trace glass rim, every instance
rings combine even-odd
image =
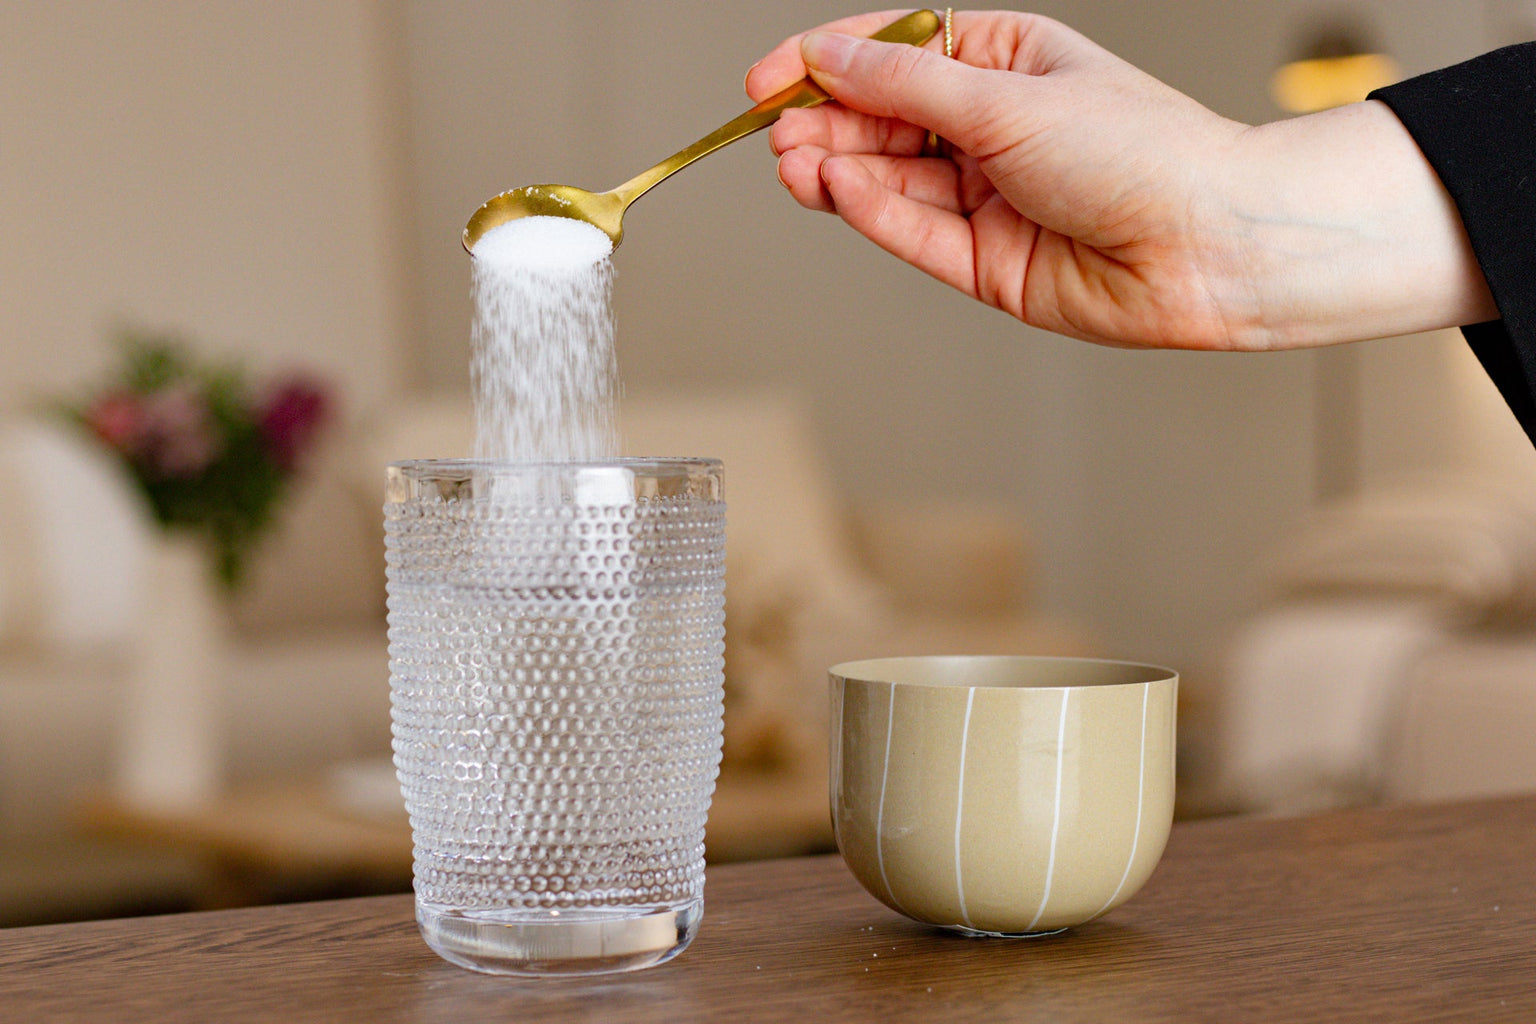
[[[509,460],[468,457],[407,459],[388,462],[387,468],[411,475],[436,476],[480,471],[494,473],[517,473],[531,471],[553,471],[623,469],[651,474],[696,471],[718,471],[724,466],[720,458],[685,456],[614,456],[591,459],[553,460]]]

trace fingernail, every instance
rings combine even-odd
[[[744,92],[746,90],[746,84],[752,73],[760,66],[761,62],[760,60],[749,67],[744,76],[743,83]]]
[[[832,74],[843,74],[850,64],[855,46],[861,41],[851,36],[836,33],[817,31],[806,34],[801,43],[802,57],[810,67]]]
[[[782,173],[782,169],[783,159],[781,158],[776,164],[776,175],[781,185],[787,190],[789,189],[789,185],[785,180]]]

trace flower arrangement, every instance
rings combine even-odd
[[[270,526],[279,503],[330,414],[331,401],[324,383],[299,373],[253,388],[237,364],[199,364],[174,338],[131,333],[124,336],[122,366],[108,385],[82,404],[65,404],[65,415],[87,430],[124,461],[162,526],[202,536],[210,547],[215,575],[232,591],[241,583],[250,552]]]

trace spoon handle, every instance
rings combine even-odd
[[[698,141],[612,190],[626,206],[652,187],[681,168],[726,145],[772,124],[786,109],[814,107],[828,101],[831,97],[811,79],[807,77],[765,100]],[[919,9],[878,30],[871,38],[879,41],[921,45],[937,33],[943,22],[933,10]]]

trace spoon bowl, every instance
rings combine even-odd
[[[814,107],[832,98],[808,77],[769,98],[697,142],[614,189],[596,193],[569,185],[551,184],[524,186],[495,196],[476,210],[463,231],[463,247],[472,254],[475,243],[489,230],[504,223],[528,216],[556,216],[585,221],[601,229],[617,247],[623,239],[622,219],[627,207],[654,185],[690,163],[734,141],[774,123],[785,109]],[[871,36],[878,41],[922,45],[937,33],[943,21],[934,11],[923,9],[906,15]]]
[[[472,251],[474,243],[490,229],[508,221],[531,216],[556,216],[585,221],[597,227],[609,236],[616,248],[623,238],[622,217],[627,204],[616,191],[596,193],[570,185],[554,184],[523,186],[495,196],[480,207],[471,218],[464,231],[465,249]]]

